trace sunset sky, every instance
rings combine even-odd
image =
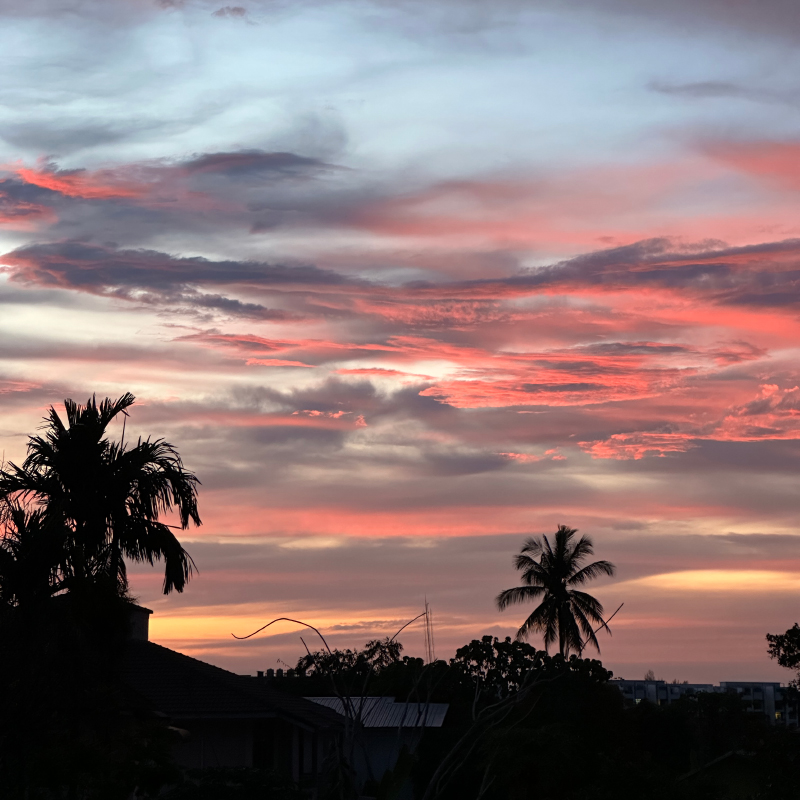
[[[154,640],[242,673],[294,663],[304,651],[298,628],[285,624],[244,643],[231,639],[282,615],[305,619],[348,648],[391,633],[431,602],[439,657],[481,634],[514,635],[527,610],[496,611],[493,598],[518,580],[511,559],[526,537],[567,524],[594,538],[597,557],[616,562],[618,573],[593,585],[609,613],[625,602],[601,644],[603,662],[618,675],[701,681],[792,678],[767,658],[765,634],[783,632],[800,618],[800,17],[795,0],[492,0],[257,0],[238,7],[192,0],[0,0],[0,120],[0,450],[17,462],[50,403],[132,392],[138,397],[125,434],[165,436],[200,478],[202,527],[184,535],[200,571],[182,595],[161,596],[159,569],[135,568],[132,591],[151,609]],[[411,627],[401,637],[409,654],[423,655],[423,630]]]

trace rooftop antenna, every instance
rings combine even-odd
[[[433,629],[432,611],[425,596],[425,647],[427,663],[432,663],[436,660],[435,651]]]

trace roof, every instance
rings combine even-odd
[[[337,727],[343,720],[334,710],[320,707],[304,699],[285,694],[269,686],[265,681],[249,676],[242,676],[190,657],[148,641],[129,640],[126,644],[122,670],[123,682],[148,701],[152,708],[175,720],[217,718],[262,718],[279,717],[312,729]]]
[[[361,713],[361,723],[365,728],[430,727],[442,727],[449,703],[417,703],[395,702],[394,697],[358,697],[351,699],[354,717]],[[344,703],[339,697],[309,697],[308,700],[335,711],[339,714],[344,714]]]

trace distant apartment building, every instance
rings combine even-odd
[[[617,678],[609,682],[619,689],[628,704],[635,704],[645,700],[656,705],[670,704],[686,694],[703,692],[726,693],[734,693],[741,697],[747,711],[766,715],[770,723],[794,727],[798,726],[798,711],[797,704],[791,701],[786,687],[777,682],[723,682],[719,684],[693,683],[668,683],[662,680],[628,680]]]

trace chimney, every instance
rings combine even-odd
[[[149,609],[135,604],[130,604],[129,611],[128,638],[132,640],[141,641],[149,641],[149,618],[153,611]]]

